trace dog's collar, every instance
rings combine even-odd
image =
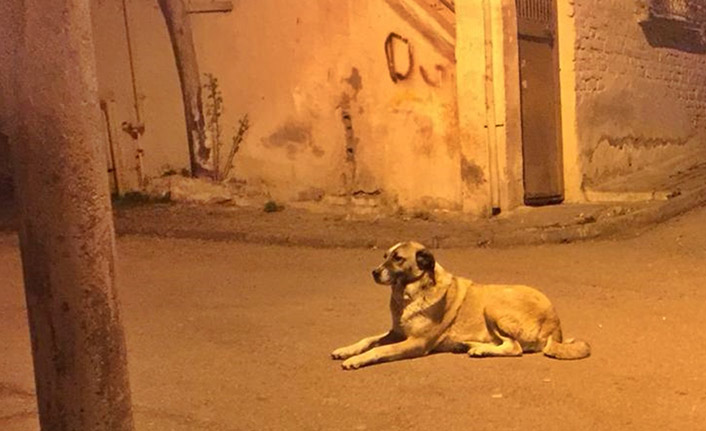
[[[407,282],[406,284],[410,284],[415,283],[421,280],[427,273],[427,271],[423,271],[419,276],[412,279]],[[432,285],[436,285],[436,278],[434,272],[429,272],[429,276],[432,281]]]

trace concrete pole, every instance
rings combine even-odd
[[[212,148],[208,147],[206,143],[205,122],[202,99],[202,89],[196,52],[194,46],[192,31],[185,0],[158,0],[170,37],[181,87],[183,100],[191,169],[192,176],[217,179],[213,159]]]
[[[20,20],[13,35],[14,67],[14,130],[10,137],[20,221],[20,241],[41,429],[47,431],[125,431],[133,429],[124,335],[119,317],[115,286],[115,247],[101,117],[97,92],[94,48],[88,0],[15,0]]]

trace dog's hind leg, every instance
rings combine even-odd
[[[467,342],[466,344],[469,346],[468,355],[474,357],[497,356],[521,356],[523,352],[521,345],[516,340],[506,337],[498,336],[503,341],[499,344],[489,343]]]
[[[331,354],[332,359],[345,359],[360,354],[378,346],[380,346],[398,342],[402,340],[403,338],[397,334],[389,330],[388,332],[381,334],[365,338],[351,345],[339,348],[333,351]]]
[[[488,331],[494,340],[500,341],[497,343],[468,342],[466,344],[469,346],[468,355],[473,357],[496,356],[521,356],[523,352],[523,348],[517,340],[501,333],[494,321],[486,314],[485,318]]]

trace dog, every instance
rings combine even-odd
[[[466,352],[472,357],[505,356],[520,356],[524,353],[542,352],[549,357],[559,359],[581,359],[590,356],[590,344],[580,340],[563,340],[559,317],[549,299],[535,288],[521,285],[482,285],[452,274],[442,267],[427,248],[416,242],[401,242],[392,247],[384,254],[384,262],[371,273],[376,283],[391,286],[390,308],[393,326],[388,332],[363,339],[354,344],[334,350],[331,354],[332,358],[342,360],[342,369],[351,370],[373,364],[423,356],[433,352]]]

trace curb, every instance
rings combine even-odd
[[[282,227],[275,215],[245,214],[242,225],[236,220],[227,226],[205,226],[190,222],[192,216],[230,218],[233,213],[214,207],[175,207],[185,213],[162,218],[160,207],[147,207],[146,214],[139,214],[140,209],[121,209],[115,211],[115,227],[117,236],[140,236],[286,246],[299,246],[317,248],[386,248],[399,241],[413,239],[434,248],[501,248],[547,244],[558,244],[600,239],[624,239],[640,235],[661,223],[699,207],[706,206],[706,186],[665,200],[655,201],[644,207],[624,214],[611,216],[604,215],[591,222],[575,222],[564,225],[540,226],[520,226],[510,218],[500,222],[494,219],[470,221],[432,221],[392,219],[384,221],[325,221],[307,217],[290,219],[291,225]],[[0,221],[0,232],[16,232],[17,221],[5,214]],[[251,222],[257,218],[261,226]],[[263,217],[272,217],[263,222]],[[275,232],[266,232],[274,228]]]
[[[706,187],[692,192],[683,194],[665,201],[659,201],[648,207],[631,213],[582,225],[574,225],[556,229],[545,229],[539,235],[535,234],[533,238],[528,238],[526,242],[516,237],[514,241],[501,235],[496,240],[496,244],[517,245],[534,245],[544,243],[567,243],[585,240],[598,239],[624,239],[638,236],[662,223],[699,207],[706,206]]]
[[[155,236],[164,238],[193,239],[226,242],[241,242],[255,244],[320,248],[386,248],[400,240],[413,239],[434,248],[471,248],[480,247],[499,248],[546,244],[557,244],[599,239],[619,239],[637,236],[665,221],[706,204],[706,187],[690,193],[686,193],[665,201],[655,201],[646,207],[621,215],[599,217],[596,221],[547,227],[543,226],[513,227],[510,219],[503,224],[490,220],[471,222],[432,222],[395,220],[392,224],[381,227],[374,222],[338,222],[322,226],[321,230],[307,234],[298,224],[281,231],[268,233],[245,227],[236,227],[225,229],[202,229],[174,224],[170,226],[168,222],[151,225],[149,224],[121,223],[120,215],[116,215],[116,233],[121,236]],[[271,223],[276,224],[277,220],[273,219]]]

